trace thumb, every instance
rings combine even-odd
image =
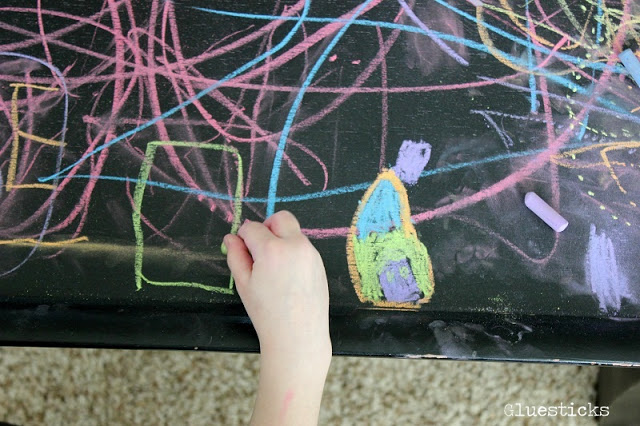
[[[253,264],[253,260],[243,240],[239,237],[233,234],[229,234],[224,237],[224,243],[226,246],[228,251],[227,258],[227,263],[236,282],[241,286],[245,286],[248,282],[252,272]]]

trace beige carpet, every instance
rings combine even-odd
[[[18,348],[0,348],[0,420],[21,425],[126,425],[133,424],[156,425],[168,424],[209,425],[214,424],[235,425],[246,424],[251,412],[257,383],[258,355],[196,352]],[[548,425],[550,418],[522,418],[506,417],[503,412],[505,404],[545,405],[574,404],[578,406],[594,402],[597,368],[559,365],[465,362],[438,360],[383,359],[334,357],[325,389],[320,418],[320,425],[426,425],[431,424],[494,425],[507,424]],[[597,424],[592,417],[556,418],[555,424]]]

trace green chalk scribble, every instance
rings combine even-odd
[[[158,147],[165,146],[196,148],[226,151],[234,156],[237,164],[237,178],[234,199],[234,210],[231,233],[236,234],[240,224],[242,206],[243,172],[241,156],[236,148],[224,145],[193,142],[165,141],[153,141],[148,144],[135,189],[134,196],[133,226],[136,239],[135,266],[135,272],[136,286],[139,291],[142,287],[142,280],[151,285],[162,286],[187,287],[198,288],[209,291],[227,294],[232,294],[234,283],[232,275],[227,288],[193,282],[164,282],[151,280],[144,276],[142,271],[144,251],[144,237],[141,225],[141,214],[143,197],[152,164]],[[226,255],[226,248],[223,243],[221,247],[222,253]]]
[[[434,286],[429,274],[431,261],[426,248],[418,238],[413,235],[407,238],[402,230],[398,229],[386,233],[382,235],[372,232],[363,240],[359,240],[357,236],[352,236],[354,254],[361,278],[362,294],[368,299],[376,301],[385,300],[379,281],[379,276],[383,273],[386,266],[389,262],[400,261],[406,258],[408,261],[419,288],[426,298],[433,294]],[[408,276],[409,270],[399,272],[404,273]]]

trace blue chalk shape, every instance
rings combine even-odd
[[[359,240],[365,240],[370,233],[374,232],[380,235],[384,235],[392,229],[399,229],[402,225],[400,210],[401,206],[399,195],[396,189],[390,181],[386,180],[380,180],[363,209],[360,215],[356,226],[359,232]]]
[[[623,64],[635,82],[640,88],[640,62],[637,58],[634,53],[631,49],[626,49],[618,55],[620,60]]]

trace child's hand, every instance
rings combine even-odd
[[[228,249],[227,261],[236,282],[236,287],[260,340],[261,359],[260,376],[257,397],[250,425],[304,426],[317,424],[323,388],[331,359],[332,351],[328,323],[328,285],[324,266],[320,255],[310,242],[301,232],[298,221],[289,211],[279,211],[263,223],[245,221],[237,235],[225,235],[224,243]]]
[[[223,239],[228,251],[227,262],[235,279],[238,292],[258,334],[262,354],[272,354],[293,361],[311,361],[309,357],[326,359],[331,357],[331,346],[328,323],[329,300],[327,279],[323,262],[319,253],[302,233],[297,219],[289,211],[279,211],[263,223],[247,221],[239,228],[238,236],[229,234]]]

